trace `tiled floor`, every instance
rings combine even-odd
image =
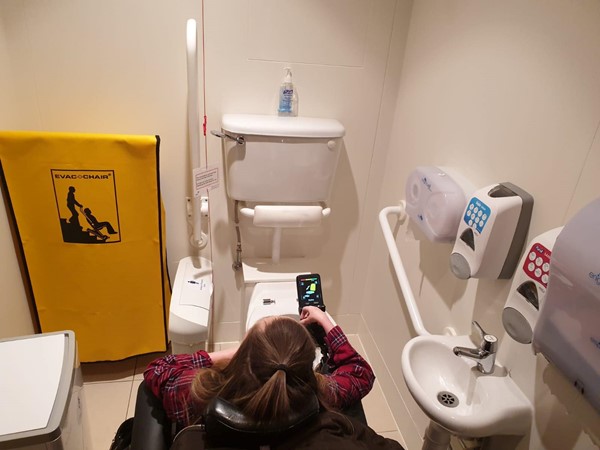
[[[133,416],[135,407],[135,398],[139,384],[143,381],[142,374],[149,361],[162,355],[154,354],[111,363],[90,363],[82,365],[86,406],[89,429],[90,450],[108,450],[115,432],[120,424],[127,418]],[[370,427],[383,436],[396,440],[403,445],[403,440],[397,428],[377,380],[372,392],[363,400],[363,404],[367,418]],[[358,336],[350,336],[349,338],[353,346],[368,359]],[[216,344],[217,349],[225,348],[228,344]]]

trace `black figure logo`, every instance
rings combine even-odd
[[[51,170],[57,204],[63,241],[71,243],[84,243],[91,244],[120,242],[120,237],[114,173],[113,171]],[[103,220],[98,220],[88,205],[92,205]]]
[[[92,227],[85,230],[90,234],[106,242],[109,236],[102,234],[102,231],[105,227],[107,232],[111,235],[118,234],[113,228],[111,224],[107,221],[100,222],[98,221],[89,208],[80,208],[88,223]]]
[[[76,211],[76,206],[82,208],[80,207],[84,206],[77,202],[75,198],[75,194],[76,188],[70,185],[68,189],[67,200],[67,207],[72,214],[70,218],[68,219],[68,223],[80,227],[77,210]]]

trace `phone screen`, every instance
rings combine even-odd
[[[299,305],[300,310],[305,306],[316,306],[325,311],[325,304],[324,306],[321,285],[321,280],[319,274],[305,274],[297,276],[296,281]]]

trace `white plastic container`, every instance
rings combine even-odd
[[[467,198],[463,188],[446,171],[434,166],[419,166],[411,173],[407,179],[405,191],[406,199],[406,212],[413,221],[423,232],[428,239],[433,242],[450,242],[455,239],[461,217],[465,207]]]
[[[84,450],[88,447],[86,415],[84,409],[83,382],[80,366],[78,362],[75,336],[72,330],[0,340],[0,358],[3,362],[0,378],[0,392],[2,392],[2,407],[0,407],[0,449],[51,450]]]
[[[600,240],[597,235],[600,228],[600,198],[587,205],[567,223],[557,238],[553,249],[547,293],[534,332],[533,343],[534,351],[542,353],[574,385],[596,410],[600,412],[600,316]]]
[[[525,191],[511,183],[499,183],[481,189],[475,192],[468,203],[458,229],[457,238],[450,259],[451,270],[458,278],[465,279],[472,278],[504,279],[512,277],[524,245],[530,222],[533,206],[533,197]]]
[[[502,316],[503,325],[508,334],[519,343],[528,344],[532,343],[533,332],[547,289],[552,251],[556,239],[563,227],[559,227],[548,231],[532,239],[519,263]]]
[[[281,116],[297,116],[298,114],[297,94],[296,89],[292,81],[292,75],[291,68],[287,67],[284,69],[286,73],[283,81],[279,89],[279,97],[278,114]]]
[[[171,298],[169,318],[169,335],[173,353],[193,353],[198,350],[206,350],[209,333],[213,290],[212,275],[212,267],[210,261],[201,257],[187,257],[180,260],[176,275]]]

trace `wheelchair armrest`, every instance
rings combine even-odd
[[[147,386],[145,382],[142,382],[137,393],[135,412],[130,450],[168,450],[171,443],[172,424],[166,415],[162,403],[152,392]]]

